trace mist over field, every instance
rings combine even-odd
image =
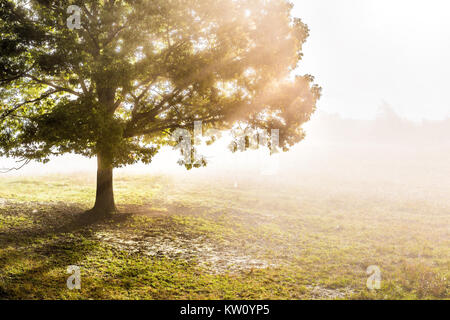
[[[59,275],[53,280],[40,273],[36,276],[24,276],[21,281],[4,283],[5,297],[31,297],[37,294],[32,288],[28,293],[20,286],[36,280],[45,283],[41,297],[75,298],[80,297],[108,298],[113,297],[128,298],[133,295],[155,299],[168,298],[218,298],[361,299],[448,298],[450,257],[450,140],[450,120],[414,122],[401,118],[388,107],[383,107],[375,120],[344,119],[337,115],[318,113],[307,126],[305,140],[289,152],[269,157],[267,149],[233,154],[227,151],[227,143],[223,141],[202,150],[210,162],[208,167],[188,171],[176,164],[180,156],[178,152],[166,148],[150,165],[137,165],[117,170],[114,185],[119,210],[125,214],[132,213],[131,221],[95,224],[93,234],[61,225],[92,205],[95,191],[95,161],[74,156],[66,156],[52,160],[48,165],[31,164],[18,171],[3,174],[0,183],[0,208],[9,212],[0,222],[0,235],[7,243],[24,232],[33,234],[39,230],[66,228],[89,243],[86,252],[71,243],[70,257],[54,258],[64,264],[82,265],[87,271],[105,258],[94,249],[98,245],[109,248],[115,258],[108,264],[118,284],[105,291],[69,292],[63,289]],[[188,281],[196,281],[195,287],[211,286],[206,292],[172,290],[164,283],[149,281],[158,288],[141,294],[139,289],[147,274],[165,274],[174,270],[182,275],[171,280],[181,287]],[[127,272],[119,252],[134,254],[133,261],[147,261],[137,277],[124,277],[122,273]],[[366,283],[369,276],[365,271],[370,265],[380,270],[382,280],[380,290],[367,290]],[[97,288],[104,286],[102,270],[98,270],[84,280],[87,287]],[[294,279],[292,284],[274,288],[265,282],[283,274]],[[195,272],[188,267],[175,266],[176,261],[189,261],[200,268],[202,277],[188,280]],[[19,264],[41,261],[39,255],[30,260],[22,255]],[[124,292],[124,282],[135,284],[131,292]],[[86,260],[74,256],[88,253],[90,258]],[[226,295],[224,286],[233,288]],[[5,228],[13,228],[4,235]],[[67,238],[67,232],[58,237]]]
[[[340,189],[358,190],[367,194],[394,197],[398,195],[420,198],[430,197],[443,201],[447,201],[450,188],[450,161],[450,119],[413,121],[403,118],[394,112],[392,108],[386,105],[381,107],[376,119],[347,119],[335,114],[317,113],[305,127],[306,139],[288,152],[280,153],[270,156],[268,149],[264,148],[255,151],[231,153],[227,148],[229,141],[224,138],[212,146],[201,149],[208,160],[208,167],[188,171],[178,165],[179,152],[167,147],[162,149],[151,164],[147,165],[140,164],[119,169],[116,174],[120,176],[130,174],[168,175],[176,179],[188,179],[199,181],[220,179],[226,183],[231,183],[237,187],[250,184],[257,185],[264,184],[282,186],[296,185],[308,188],[314,187],[333,192]],[[76,174],[95,175],[95,159],[88,159],[78,156],[64,156],[53,159],[48,165],[32,163],[19,170],[2,173],[3,176],[18,175]],[[11,159],[2,159],[2,167],[9,168],[17,166]]]
[[[15,274],[16,265],[30,264],[31,271],[48,253],[52,258],[47,267],[30,277],[26,272],[21,280],[3,283],[3,296],[8,297],[97,298],[204,299],[242,298],[247,299],[374,299],[449,298],[450,242],[450,120],[414,122],[403,119],[387,107],[381,110],[377,118],[372,120],[344,119],[337,115],[318,113],[305,128],[307,138],[289,152],[270,156],[267,149],[230,154],[224,141],[202,150],[209,161],[208,167],[188,171],[176,164],[180,156],[177,151],[166,149],[149,165],[137,165],[117,170],[114,184],[117,204],[127,221],[121,222],[122,213],[111,221],[88,225],[89,232],[77,222],[66,224],[92,205],[95,193],[95,161],[74,156],[56,158],[46,165],[32,163],[20,170],[2,174],[0,182],[0,208],[6,215],[0,219],[0,237],[5,245],[19,241],[24,232],[33,238],[50,230],[65,230],[42,248],[40,244],[32,245],[30,255],[4,257],[7,274]],[[74,264],[91,271],[83,279],[88,291],[66,291],[63,280],[65,269],[53,268],[55,264]],[[86,242],[85,249],[70,241],[68,256],[55,255],[55,249],[72,234]],[[379,271],[382,281],[378,290],[368,290],[369,266]],[[176,272],[173,289],[166,282],[147,280],[148,274],[167,279],[167,273]],[[124,276],[128,271],[123,259],[130,259],[140,266],[137,276]],[[105,270],[96,268],[108,260],[108,275],[117,281],[112,287],[105,278]],[[36,281],[45,284],[40,292],[23,289]],[[196,282],[192,289],[179,291],[187,281]],[[157,288],[144,292],[139,291],[151,284]],[[114,258],[106,258],[97,245]],[[187,260],[190,267],[177,264]],[[209,287],[204,293],[195,288]],[[289,277],[291,284],[287,286],[284,277]],[[123,289],[133,284],[131,291]],[[57,273],[50,278],[47,272]]]

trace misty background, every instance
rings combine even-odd
[[[394,197],[447,201],[450,194],[450,118],[443,120],[427,120],[416,122],[400,117],[387,103],[380,107],[376,118],[371,120],[342,118],[341,115],[318,112],[305,127],[307,138],[288,152],[270,156],[267,149],[233,153],[227,150],[227,142],[225,138],[210,147],[202,148],[202,152],[210,162],[207,167],[188,171],[176,163],[180,157],[179,152],[168,148],[163,148],[150,165],[139,164],[115,170],[117,176],[135,174],[169,175],[181,180],[205,181],[228,184],[235,188],[273,186],[274,193],[279,189],[292,187],[297,188],[319,189],[326,194],[351,191],[362,192],[367,196]],[[0,175],[21,175],[25,176],[36,175],[72,174],[83,175],[95,182],[96,160],[72,155],[67,155],[53,159],[49,164],[31,163],[20,170]],[[16,164],[10,159],[2,159],[2,167],[10,167]]]
[[[271,157],[266,150],[232,154],[227,150],[226,142],[219,142],[202,152],[209,161],[209,167],[188,171],[176,164],[180,154],[170,149],[163,149],[150,165],[138,165],[116,170],[116,175],[131,174],[155,174],[172,175],[177,179],[203,179],[230,184],[237,189],[249,185],[274,185],[274,192],[284,186],[325,188],[326,193],[349,189],[388,196],[407,195],[415,198],[434,197],[441,199],[450,199],[450,98],[447,87],[449,73],[450,37],[449,2],[442,0],[421,1],[353,0],[294,0],[294,15],[299,17],[311,28],[311,34],[304,48],[304,58],[296,73],[314,75],[318,84],[323,87],[323,95],[318,105],[318,110],[305,128],[307,138],[289,152]],[[94,182],[97,160],[69,155],[53,159],[46,165],[31,163],[19,171],[0,174],[0,178],[10,175],[86,174]],[[0,169],[20,166],[12,160],[1,158]]]

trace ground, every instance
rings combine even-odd
[[[121,175],[115,179],[116,201],[121,212],[109,218],[94,218],[83,213],[93,204],[94,186],[93,176],[79,175],[27,177],[2,177],[0,181],[0,299],[414,299],[449,299],[450,257],[449,202],[405,197],[386,197],[379,193],[362,192],[360,187],[344,188],[326,192],[319,187],[310,187],[300,182],[295,185],[265,185],[214,179],[180,179],[151,175]],[[369,275],[365,272],[371,264],[380,267],[382,280],[380,290],[369,290],[366,285]],[[66,285],[69,265],[79,266],[81,273],[81,290],[69,290]]]

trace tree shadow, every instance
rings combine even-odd
[[[61,269],[65,270],[68,266],[80,264],[90,252],[97,249],[101,244],[95,237],[95,233],[105,228],[112,229],[116,228],[122,223],[126,222],[133,215],[128,213],[120,213],[105,216],[90,214],[75,205],[71,205],[63,207],[41,208],[42,212],[22,204],[20,208],[6,208],[7,216],[15,217],[20,211],[20,216],[25,222],[21,225],[15,225],[4,230],[0,228],[0,299],[42,299],[58,297],[64,290],[68,290],[65,281],[69,275],[61,278]]]

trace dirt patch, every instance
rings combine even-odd
[[[8,202],[7,199],[1,198],[0,199],[0,207],[4,207]]]
[[[354,293],[354,291],[348,288],[336,289],[329,289],[318,286],[314,286],[308,285],[307,288],[309,289],[313,299],[325,299],[330,300],[341,299],[345,299],[347,298]]]
[[[213,243],[203,235],[196,238],[185,239],[182,235],[169,238],[165,236],[159,235],[148,237],[138,237],[130,238],[129,235],[118,232],[98,232],[95,236],[97,239],[115,248],[152,257],[165,257],[171,259],[181,259],[194,262],[201,266],[207,272],[211,274],[234,273],[256,269],[266,268],[271,266],[268,262],[251,256],[231,247],[224,247]]]

